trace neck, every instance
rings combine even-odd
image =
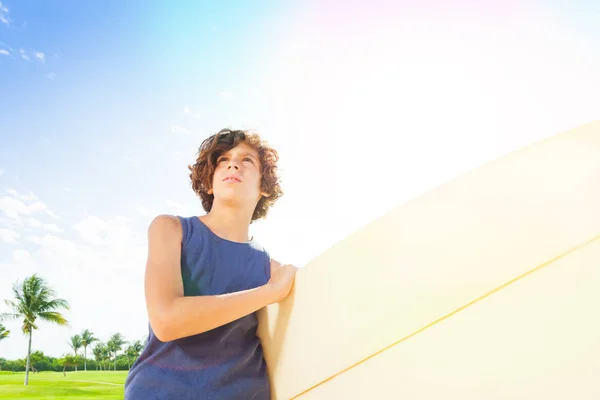
[[[210,212],[204,216],[200,217],[203,222],[217,235],[227,240],[244,243],[249,241],[249,227],[251,220],[253,211],[250,212],[236,208],[228,207],[214,202]]]

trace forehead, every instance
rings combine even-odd
[[[244,141],[243,141],[233,148],[223,153],[224,154],[231,154],[250,155],[258,158],[258,151],[253,147]]]

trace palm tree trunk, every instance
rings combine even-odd
[[[117,361],[117,355],[115,350],[114,356],[115,355],[114,370],[115,371],[116,371]]]
[[[84,371],[87,371],[87,346],[84,346]]]
[[[26,368],[26,373],[24,385],[26,386],[28,385],[28,381],[30,362],[31,347],[32,339],[32,330],[30,330],[29,335],[28,351],[27,355]]]

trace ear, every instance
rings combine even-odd
[[[211,188],[209,189],[208,189],[207,193],[210,195],[214,194],[213,193],[213,189]]]
[[[269,193],[261,191],[261,195],[264,197],[269,197]]]

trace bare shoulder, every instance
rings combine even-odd
[[[148,235],[152,238],[156,238],[174,240],[176,239],[181,240],[182,234],[181,227],[181,223],[179,219],[175,216],[167,214],[162,214],[155,216],[149,225],[148,230]]]
[[[282,264],[278,261],[272,258],[270,258],[270,262],[272,267],[280,267]]]

